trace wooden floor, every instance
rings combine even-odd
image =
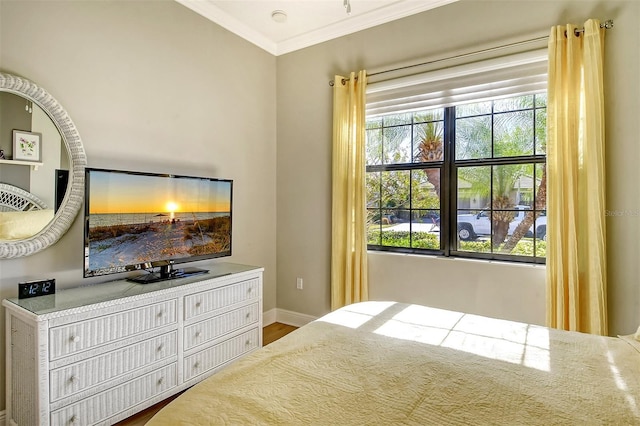
[[[129,418],[117,423],[116,426],[142,426],[153,417],[154,414],[178,396],[179,394],[171,397]],[[297,327],[292,326],[280,323],[273,323],[263,328],[263,346],[265,346],[295,330]]]

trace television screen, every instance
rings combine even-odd
[[[85,203],[84,276],[89,277],[138,270],[145,270],[152,273],[139,281],[153,281],[169,278],[185,270],[173,270],[172,265],[187,262],[231,255],[232,227],[232,181],[223,179],[88,168],[85,172]]]

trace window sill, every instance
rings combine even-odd
[[[507,267],[515,267],[531,269],[546,269],[546,265],[539,263],[517,262],[512,262],[497,260],[490,260],[461,257],[450,257],[435,255],[423,254],[403,253],[387,251],[367,250],[368,256],[397,256],[410,259],[417,262],[423,260],[434,261],[457,262],[471,263],[479,265],[487,265]]]

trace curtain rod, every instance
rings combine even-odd
[[[491,52],[517,46],[531,43],[548,39],[548,36],[539,37],[508,44],[471,52],[433,60],[390,69],[368,74],[367,77],[398,71],[421,66],[429,65],[440,62],[454,59],[458,59],[479,54]],[[600,28],[607,29],[613,28],[613,20],[607,20],[600,24]],[[575,35],[578,36],[585,31],[584,28],[575,30]],[[343,78],[340,82],[344,85],[350,78]],[[329,81],[329,86],[334,86],[334,80]],[[357,75],[354,79],[357,80]]]

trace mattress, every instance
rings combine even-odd
[[[429,424],[474,425],[518,425],[529,424],[552,425],[640,424],[640,343],[631,337],[620,338],[595,336],[421,306],[391,302],[365,302],[351,305],[328,314],[238,361],[188,390],[157,413],[147,425],[425,425]]]

